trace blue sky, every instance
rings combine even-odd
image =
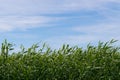
[[[58,48],[63,44],[77,45],[81,46],[81,47],[86,45],[90,42],[94,44],[100,40],[101,41],[108,41],[112,39],[115,39],[120,40],[120,0],[0,0],[0,43],[5,39],[18,45],[17,47],[21,44],[22,44],[28,47],[34,43],[41,42],[45,42],[49,44],[52,48]]]

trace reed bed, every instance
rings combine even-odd
[[[93,46],[89,44],[88,44],[86,49],[83,49],[77,46],[71,47],[68,45],[67,44],[62,46],[59,50],[54,50],[44,44],[43,45],[41,49],[38,44],[34,44],[29,48],[25,49],[24,46],[21,46],[21,51],[17,52],[14,52],[11,54],[8,53],[12,50],[14,50],[13,45],[6,40],[2,43],[1,47],[0,56],[0,80],[120,80],[120,48],[112,45],[116,42],[116,40],[112,40],[104,43],[105,42],[99,42],[97,46]]]

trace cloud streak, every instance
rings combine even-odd
[[[45,41],[47,41],[56,46],[64,43],[74,44],[85,43],[85,44],[91,42],[89,41],[93,41],[97,42],[99,40],[109,40],[113,38],[120,40],[119,35],[120,30],[119,29],[120,22],[119,17],[120,19],[120,0],[17,0],[0,0],[0,32],[9,32],[21,30],[25,30],[33,28],[46,27],[51,27],[51,26],[62,28],[69,27],[71,30],[66,34],[68,32],[61,32],[64,33],[60,36],[53,37],[49,36],[49,29],[48,31],[42,33],[46,33],[47,37],[43,37]],[[29,40],[33,38],[37,39],[37,37],[34,37],[34,34],[32,35],[29,35],[30,34],[26,32],[28,35],[22,37],[27,40],[27,37]],[[22,34],[13,35],[13,33],[10,34],[12,35],[6,35],[9,36],[16,37],[17,35],[24,35],[24,33]],[[59,30],[58,28],[57,29],[50,29],[56,31],[52,31],[56,33],[60,31]],[[77,35],[71,34],[73,33],[78,33]],[[81,14],[79,16],[79,13],[82,13],[83,12],[82,16]],[[88,14],[84,14],[85,11]],[[37,34],[35,34],[36,36],[40,36]],[[82,21],[81,22],[81,23],[78,22]],[[72,17],[71,15],[72,12]],[[71,25],[66,25],[69,24]],[[72,33],[69,32],[71,31]],[[39,33],[40,34],[43,32]],[[84,21],[83,19],[84,17]]]
[[[77,11],[83,9],[90,9],[88,10],[99,9],[97,10],[101,9],[104,9],[105,5],[105,4],[112,3],[120,3],[120,1],[118,0],[73,0],[75,1],[71,0],[60,0],[62,1],[54,0],[43,0],[45,1],[41,0],[18,0],[20,1],[12,0],[0,0],[0,7],[1,11],[0,14],[3,15],[9,15],[7,14],[16,15],[31,15],[42,14],[57,13],[63,13],[69,11]]]
[[[80,27],[82,26],[72,28],[74,32],[75,31],[80,32],[80,33],[84,33],[82,36],[82,38],[87,40],[94,41],[95,41],[95,42],[99,40],[103,41],[107,41],[113,39],[115,39],[120,40],[119,34],[120,30],[119,29],[120,25],[119,27],[120,23],[104,23],[106,24],[102,23],[104,24],[96,24],[92,26],[86,26]]]
[[[120,15],[120,9],[119,11],[120,5],[120,1],[118,0],[73,0],[64,0],[60,1],[56,0],[37,0],[18,0],[20,1],[12,0],[0,0],[0,27],[1,31],[11,31],[15,29],[27,29],[31,28],[40,27],[51,25],[50,22],[54,23],[59,20],[60,20],[60,16],[59,18],[57,17],[39,16],[35,16],[38,15],[51,14],[64,13],[68,12],[66,13],[77,11],[86,10],[90,11],[89,10],[97,11],[98,14],[100,14],[106,18],[108,22],[110,22],[114,21],[118,22],[120,21],[115,19],[117,19],[120,18],[119,13]],[[116,10],[113,8],[109,7],[108,3],[109,5],[110,3],[113,7],[117,5],[118,9]],[[79,17],[78,15],[77,17]],[[68,16],[67,18],[69,18]],[[112,25],[114,25],[113,23]]]
[[[63,18],[52,17],[38,16],[1,16],[0,19],[0,29],[2,32],[7,31],[11,31],[15,29],[19,29],[23,30],[31,28],[42,27],[49,27],[49,25],[47,24],[49,24],[54,21],[54,22],[62,19]]]

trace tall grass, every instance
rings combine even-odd
[[[68,45],[64,45],[58,50],[53,50],[44,44],[42,48],[41,48],[36,44],[32,45],[30,48],[26,49],[25,50],[24,46],[21,46],[21,51],[10,54],[9,53],[10,50],[13,50],[13,45],[6,40],[2,43],[1,47],[0,60],[0,80],[119,80],[120,78],[120,48],[118,47],[113,46],[113,43],[117,41],[113,40],[110,41],[105,43],[101,42],[99,42],[98,46],[93,46],[89,44],[87,45],[87,49],[83,50],[83,49],[78,47],[78,46],[71,47]]]

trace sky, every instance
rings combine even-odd
[[[72,46],[77,45],[82,47],[90,43],[96,44],[99,41],[108,41],[112,39],[119,40],[120,40],[120,0],[0,0],[0,42],[1,44],[4,39],[6,39],[10,42],[16,44],[16,48],[20,46],[22,44],[27,47],[31,46],[34,43],[40,42],[44,43],[44,42],[48,44],[50,47],[54,48],[58,48],[64,44],[69,44]],[[120,42],[116,42],[119,43],[120,45]]]

